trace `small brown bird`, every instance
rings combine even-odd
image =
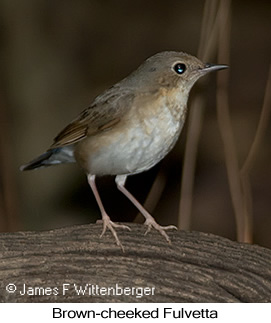
[[[219,65],[205,64],[195,57],[182,52],[167,51],[159,53],[149,58],[130,75],[95,98],[92,104],[58,134],[50,148],[43,154],[19,169],[27,170],[65,163],[77,162],[84,170],[101,212],[103,224],[102,237],[108,227],[115,238],[117,244],[123,249],[122,245],[114,228],[131,229],[127,226],[118,224],[111,221],[104,208],[95,183],[96,176],[109,175],[116,175],[115,180],[118,188],[138,209],[146,219],[144,224],[148,227],[146,234],[152,227],[157,230],[170,242],[166,230],[177,228],[173,225],[162,227],[154,219],[125,187],[127,176],[132,175],[148,170],[165,157],[175,144],[179,136],[185,121],[189,92],[196,81],[202,76],[212,71],[228,68],[226,65]]]

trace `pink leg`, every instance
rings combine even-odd
[[[177,229],[177,227],[172,225],[168,226],[160,226],[151,215],[151,214],[147,212],[144,208],[135,198],[125,187],[125,183],[127,178],[127,175],[118,175],[115,180],[118,188],[136,207],[146,219],[144,224],[148,226],[147,230],[145,234],[146,234],[150,231],[152,227],[159,231],[161,235],[165,237],[166,241],[167,240],[170,244],[171,242],[165,230],[176,229]]]
[[[116,241],[117,245],[121,247],[124,252],[124,249],[120,241],[114,228],[119,228],[131,230],[128,226],[124,225],[120,225],[115,223],[111,221],[105,210],[99,194],[96,186],[95,179],[95,175],[90,175],[90,174],[86,177],[88,178],[88,182],[92,190],[100,210],[102,217],[103,225],[103,229],[100,237],[102,237],[104,234],[107,228],[111,231]]]

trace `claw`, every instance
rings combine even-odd
[[[162,236],[164,236],[168,243],[171,244],[171,241],[169,237],[165,231],[168,230],[174,229],[178,230],[179,229],[175,226],[174,225],[164,226],[159,225],[152,217],[150,217],[145,221],[144,225],[145,225],[148,227],[145,233],[145,235],[150,231],[152,227],[158,231]]]

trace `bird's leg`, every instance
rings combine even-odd
[[[118,188],[136,207],[145,218],[146,219],[144,224],[148,226],[146,233],[144,234],[146,234],[150,231],[152,227],[159,231],[162,236],[164,236],[168,243],[172,243],[171,242],[165,230],[176,229],[177,229],[177,227],[172,225],[166,226],[160,226],[151,215],[137,200],[125,187],[125,183],[127,178],[127,175],[118,175],[115,180]]]
[[[118,237],[117,233],[114,228],[119,228],[131,230],[128,226],[124,225],[120,225],[115,223],[111,221],[110,217],[107,214],[105,210],[99,194],[96,186],[95,179],[95,175],[88,174],[90,175],[87,176],[88,182],[92,190],[100,210],[102,217],[103,224],[103,228],[102,232],[100,236],[101,237],[103,236],[107,228],[111,231],[116,241],[116,244],[121,247],[121,248],[124,252],[124,249]]]

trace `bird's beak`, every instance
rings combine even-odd
[[[202,69],[202,72],[204,72],[204,74],[207,73],[214,71],[228,68],[228,65],[218,65],[214,64],[206,63]]]

